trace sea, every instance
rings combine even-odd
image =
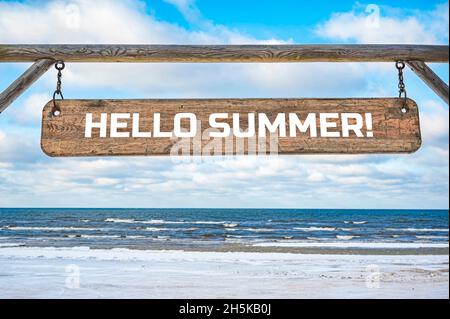
[[[449,210],[348,210],[326,209],[100,209],[0,208],[0,247],[88,247],[92,249],[108,249],[119,248],[157,250],[184,249],[211,249],[233,247],[269,247],[366,248],[448,248],[449,236]]]

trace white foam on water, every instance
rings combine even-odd
[[[127,219],[109,218],[104,220],[106,221],[104,222],[122,223],[135,224],[162,224],[160,225],[167,224],[202,224],[209,225],[207,224],[216,225],[229,225],[225,227],[235,227],[238,225],[237,224],[224,221],[171,221],[159,219],[143,220]]]
[[[448,248],[450,244],[438,243],[384,243],[354,242],[322,242],[318,243],[306,242],[267,242],[265,243],[261,243],[253,244],[253,246],[258,247],[270,247],[303,248],[338,248],[342,249],[349,248],[374,249],[407,249],[430,248]]]
[[[151,220],[145,223],[156,224],[202,224],[209,225],[207,224],[216,225],[222,225],[228,223],[225,221],[175,221],[157,220]]]
[[[162,224],[167,223],[167,222],[163,220],[159,220],[153,219],[155,220],[150,220],[145,222],[145,223],[152,224]],[[181,223],[180,221],[179,223]]]
[[[105,222],[121,223],[128,224],[183,224],[187,222],[179,221],[168,221],[155,219],[153,220],[145,220],[125,219],[113,218],[109,218],[104,220],[106,221]]]
[[[297,227],[293,229],[307,232],[322,231],[335,231],[338,229],[334,227],[307,227],[301,228]]]
[[[67,238],[73,239],[76,238],[95,239],[110,238],[121,238],[121,236],[117,235],[96,235],[78,234],[75,235],[73,234],[69,235],[68,235],[63,238],[56,237],[54,238],[46,238],[48,239],[57,240]]]
[[[91,228],[71,227],[30,227],[12,226],[8,226],[3,229],[17,231],[96,231],[107,230],[104,228]]]
[[[122,236],[116,235],[81,235],[81,238],[93,239],[96,238],[119,238]]]
[[[0,248],[15,247],[23,246],[25,244],[21,243],[0,243]]]
[[[193,224],[206,224],[219,225],[223,225],[227,223],[228,222],[222,221],[197,221],[193,222],[186,222],[184,223]]]
[[[257,239],[260,237],[256,235],[226,235],[227,238],[244,238],[253,239]]]
[[[449,236],[415,236],[416,238],[421,239],[447,239],[448,241],[449,237]]]
[[[423,228],[386,228],[386,230],[391,231],[396,231],[413,232],[449,232],[449,229],[441,229]]]
[[[238,226],[240,224],[234,223],[226,223],[222,225],[226,228],[234,228]]]
[[[243,228],[240,230],[243,230],[251,232],[272,232],[277,231],[277,229],[265,228]]]
[[[141,230],[153,232],[166,231],[195,231],[200,229],[196,227],[184,228],[173,228],[155,227],[146,227]]]
[[[154,232],[165,231],[172,230],[174,229],[166,228],[161,228],[151,227],[147,227],[143,230],[148,231]]]
[[[306,237],[307,240],[316,241],[322,241],[329,240],[329,238],[325,238],[311,237]]]
[[[104,220],[105,222],[122,223],[138,223],[134,220],[132,219],[121,219],[113,218],[109,218]]]
[[[353,236],[349,235],[347,236],[341,235],[337,235],[336,238],[340,240],[350,240],[356,238],[360,237],[358,236]]]

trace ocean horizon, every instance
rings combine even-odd
[[[257,251],[264,248],[293,249],[448,249],[449,221],[449,210],[425,209],[410,210],[406,209],[241,209],[179,208],[127,209],[117,208],[0,208],[0,246],[5,247],[15,246],[30,247],[88,247],[92,249],[105,249],[122,248],[146,250],[186,249],[191,250],[240,250],[244,248]]]

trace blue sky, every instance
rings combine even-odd
[[[364,11],[371,2],[351,1],[334,1],[330,5],[330,1],[309,1],[287,0],[276,1],[242,0],[213,1],[208,0],[197,0],[196,5],[204,16],[218,24],[222,24],[232,28],[236,28],[243,32],[247,32],[255,36],[266,36],[281,38],[292,38],[296,43],[319,42],[325,42],[307,31],[318,23],[326,21],[334,12],[346,12],[356,8]],[[148,1],[148,12],[163,20],[178,24],[189,29],[195,29],[196,26],[183,19],[182,13],[169,3],[164,1]],[[438,1],[426,1],[420,0],[410,1],[401,0],[397,1],[377,1],[376,5],[391,11],[393,5],[397,8],[410,11],[425,10],[433,10],[437,5],[443,3]]]
[[[0,116],[0,207],[259,207],[340,208],[448,208],[448,107],[408,69],[405,74],[408,94],[419,103],[424,143],[422,149],[413,155],[337,156],[301,156],[270,158],[231,158],[207,160],[200,162],[175,162],[169,158],[124,158],[54,159],[46,157],[40,150],[40,112],[54,89],[56,73],[51,70]],[[448,44],[448,1],[378,1],[374,2],[340,1],[244,1],[178,0],[140,1],[74,0],[70,1],[0,1],[0,43],[169,43],[184,44],[329,43],[393,43]],[[72,64],[64,71],[63,86],[65,98],[111,98],[296,97],[384,97],[397,95],[397,75],[393,64],[322,64],[188,64]],[[26,68],[27,64],[0,64],[0,87],[5,88]],[[448,83],[448,64],[435,64],[431,67]]]

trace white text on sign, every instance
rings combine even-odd
[[[209,133],[211,138],[223,138],[231,136],[238,138],[265,137],[269,134],[278,133],[279,138],[288,137],[294,138],[302,134],[306,134],[310,137],[335,138],[355,136],[361,138],[370,138],[374,137],[372,129],[372,113],[310,113],[302,119],[295,113],[280,113],[272,120],[264,113],[249,113],[245,114],[237,113],[212,113],[209,117],[208,126],[216,130]],[[177,113],[173,118],[173,131],[165,131],[161,130],[161,113],[153,113],[153,131],[141,131],[142,124],[146,119],[140,117],[140,113],[101,113],[95,120],[93,113],[86,113],[85,122],[85,138],[99,137],[104,138],[174,138],[191,138],[196,136],[201,124],[194,113]],[[244,130],[240,127],[243,120],[248,124]],[[225,121],[232,121],[232,125]]]

